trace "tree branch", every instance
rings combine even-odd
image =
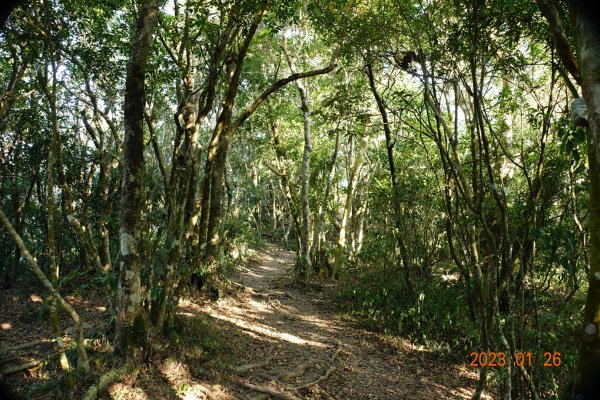
[[[330,63],[327,67],[300,73],[294,73],[285,78],[279,80],[274,83],[256,98],[253,103],[248,106],[239,116],[230,129],[234,133],[258,108],[269,96],[284,86],[299,79],[302,79],[329,73],[336,67],[335,61],[336,57],[335,54]]]
[[[570,45],[565,33],[556,7],[549,0],[535,0],[542,14],[548,22],[550,30],[553,36],[558,55],[565,67],[573,77],[578,84],[581,85],[579,66],[571,50]]]

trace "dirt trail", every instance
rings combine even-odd
[[[109,389],[112,399],[167,400],[220,399],[224,400],[281,398],[290,400],[307,399],[469,399],[476,385],[477,374],[463,366],[445,364],[432,352],[416,348],[406,341],[386,338],[359,328],[355,322],[338,314],[335,302],[336,285],[330,281],[321,281],[311,290],[292,284],[294,253],[270,244],[266,249],[256,252],[246,265],[239,267],[233,279],[245,289],[214,302],[191,297],[181,300],[178,315],[182,322],[196,327],[193,334],[181,333],[181,345],[169,356],[147,364],[133,377],[128,377]],[[42,298],[36,294],[25,295],[13,290],[0,292],[1,315],[0,348],[10,348],[30,342],[50,339],[52,335],[45,319],[35,319],[35,323],[24,317],[28,313],[41,311]],[[106,313],[100,298],[84,300],[69,297],[88,322],[94,322],[88,331],[100,329]],[[44,382],[38,370],[10,375],[10,383],[24,396],[30,384]],[[40,395],[44,398],[65,399],[61,392],[47,393],[43,389]],[[213,347],[216,354],[205,354]],[[36,349],[33,356],[44,354]],[[53,377],[57,366],[52,363]],[[64,326],[70,322],[64,315]]]
[[[256,253],[249,264],[237,273],[236,281],[245,286],[244,295],[225,299],[202,307],[192,303],[182,305],[191,312],[210,315],[219,329],[227,333],[227,340],[231,347],[228,351],[230,356],[228,369],[218,378],[233,398],[272,398],[256,390],[250,389],[250,385],[280,393],[279,398],[341,399],[467,399],[472,395],[477,376],[464,367],[444,364],[429,352],[417,349],[402,341],[385,340],[380,336],[363,330],[336,314],[334,285],[323,285],[321,290],[307,290],[290,284],[294,254],[270,244],[267,249]],[[225,393],[221,394],[209,397],[226,398]],[[326,374],[327,378],[310,385]]]

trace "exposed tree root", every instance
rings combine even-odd
[[[293,395],[276,390],[269,387],[258,385],[252,384],[248,382],[238,379],[228,378],[237,384],[248,389],[262,393],[264,393],[276,398],[286,400],[300,400],[300,398]]]
[[[97,384],[91,386],[87,391],[82,400],[96,400],[99,394],[105,389],[112,384],[118,381],[121,377],[129,372],[130,366],[126,364],[126,365],[120,367],[112,370],[105,374],[99,377]]]
[[[260,293],[252,291],[251,294],[253,297],[264,298],[268,298],[272,296],[271,294],[267,293]]]

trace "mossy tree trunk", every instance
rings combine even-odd
[[[589,285],[584,312],[584,326],[576,375],[573,384],[572,399],[596,399],[600,391],[600,382],[597,375],[600,370],[600,145],[598,141],[600,136],[600,28],[593,16],[592,7],[585,5],[583,1],[577,1],[576,6],[576,28],[578,40],[579,63],[583,95],[586,102],[588,111],[588,157],[590,186],[589,193],[590,268],[588,277]]]
[[[117,343],[128,357],[137,357],[147,335],[148,323],[142,303],[141,271],[142,267],[141,250],[142,217],[144,204],[144,176],[145,172],[144,153],[144,132],[143,128],[145,93],[145,73],[150,50],[151,37],[156,23],[159,11],[159,0],[146,0],[141,6],[130,50],[127,72],[124,111],[124,122],[125,132],[122,167],[121,196],[120,265],[117,298]]]

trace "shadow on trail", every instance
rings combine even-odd
[[[235,279],[247,289],[239,296],[223,299],[211,304],[201,305],[186,299],[180,305],[180,316],[194,317],[208,319],[228,346],[221,356],[205,364],[200,370],[205,371],[212,370],[208,377],[197,376],[202,386],[216,379],[234,398],[252,398],[260,393],[239,383],[249,383],[285,397],[321,399],[393,399],[470,398],[476,385],[477,375],[464,367],[432,361],[432,356],[398,340],[396,344],[386,343],[376,334],[357,328],[356,324],[342,320],[336,312],[334,296],[335,285],[325,285],[321,291],[307,290],[290,285],[295,254],[271,244],[267,249],[256,252],[248,266],[240,269]],[[203,361],[188,359],[190,365]],[[317,381],[318,383],[298,388]]]

